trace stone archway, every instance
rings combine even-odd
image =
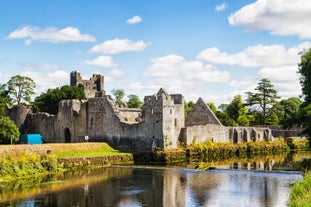
[[[238,132],[235,128],[233,131],[233,142],[234,144],[238,143]]]
[[[65,143],[70,143],[71,141],[71,134],[69,128],[65,128],[64,133],[65,139]]]

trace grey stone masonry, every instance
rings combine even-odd
[[[210,142],[229,142],[236,143],[263,140],[273,140],[271,133],[271,129],[256,127],[226,127],[222,125],[215,115],[203,100],[200,97],[187,117],[185,117],[184,110],[184,97],[180,94],[170,94],[162,87],[156,94],[149,96],[145,96],[143,107],[139,109],[120,108],[112,98],[104,93],[104,80],[102,75],[94,75],[88,80],[82,80],[79,72],[75,71],[71,73],[71,85],[82,87],[88,95],[88,99],[83,101],[77,100],[62,100],[59,104],[59,112],[55,115],[51,115],[43,112],[37,113],[33,113],[29,111],[25,119],[25,110],[16,109],[8,110],[7,114],[11,114],[14,119],[22,128],[22,133],[41,133],[46,142],[56,142],[60,143],[69,142],[84,142],[86,136],[91,141],[96,141],[107,142],[114,147],[118,149],[132,151],[151,151],[156,148],[165,149],[173,149],[178,147],[179,142],[189,145],[195,142],[199,143]]]

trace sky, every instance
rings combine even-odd
[[[214,0],[86,0],[1,0],[0,11],[0,84],[5,84],[12,76],[20,75],[32,78],[36,84],[36,97],[50,88],[56,88],[70,83],[70,72],[78,70],[84,79],[88,79],[94,74],[104,74],[106,94],[111,94],[111,89],[123,89],[127,95],[134,94],[142,98],[156,93],[160,88],[164,88],[171,94],[182,94],[186,101],[195,101],[200,97],[207,102],[213,102],[218,106],[223,103],[230,103],[235,95],[241,95],[245,99],[245,92],[254,90],[261,79],[268,78],[283,99],[301,96],[301,87],[299,82],[298,65],[300,61],[300,52],[311,47],[311,0],[228,0],[224,1]]]

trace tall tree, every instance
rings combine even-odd
[[[123,99],[122,101],[123,97],[124,99],[125,93],[123,89],[113,89],[112,88],[111,93],[115,96],[116,102],[120,107],[123,103],[124,105]]]
[[[256,93],[250,92],[246,92],[247,96],[246,105],[254,107],[258,106],[260,108],[252,108],[257,112],[262,115],[259,121],[259,124],[267,124],[266,121],[267,116],[269,111],[273,105],[280,98],[277,94],[277,90],[274,89],[274,85],[272,85],[270,81],[266,78],[263,79],[262,78],[255,89]]]
[[[246,115],[247,109],[243,103],[243,101],[241,95],[236,95],[238,96],[235,96],[231,103],[227,105],[225,112],[229,115],[229,117],[233,119],[238,125],[249,125],[249,121]]]
[[[311,148],[311,48],[307,49],[309,50],[305,50],[300,53],[301,57],[301,61],[298,65],[298,71],[300,75],[300,81],[302,88],[302,92],[304,100],[303,104],[301,106],[300,118],[303,126],[304,127],[304,131],[307,136],[309,140],[309,145]]]
[[[7,84],[8,92],[9,95],[11,96],[13,103],[18,105],[23,104],[29,104],[31,101],[31,96],[35,94],[34,89],[36,87],[35,83],[31,78],[18,75],[11,77]]]
[[[39,96],[35,98],[34,105],[35,112],[36,111],[46,112],[52,114],[57,114],[58,112],[58,105],[61,100],[70,99],[81,99],[79,100],[85,99],[85,95],[83,89],[75,86],[69,86],[65,85],[65,86],[54,88],[56,89],[48,89],[47,92],[43,93]]]
[[[128,94],[128,100],[127,104],[129,108],[141,108],[143,103],[139,98],[137,95],[130,94],[129,96]]]

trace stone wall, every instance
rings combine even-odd
[[[9,118],[16,124],[17,128],[21,129],[22,126],[26,118],[26,117],[30,110],[25,106],[23,105],[15,105],[12,107],[6,107],[6,113]]]
[[[99,74],[93,74],[93,76],[88,80],[83,80],[79,72],[75,71],[72,71],[70,75],[70,85],[79,87],[83,89],[87,98],[91,98],[98,97],[105,95],[104,86],[104,76],[103,76]]]
[[[121,108],[119,109],[120,113],[121,119],[122,122],[133,123],[137,123],[142,121],[142,111],[141,109],[131,108]]]
[[[96,141],[107,142],[114,147],[121,150],[136,151],[150,151],[155,148],[168,149],[173,149],[178,147],[179,140],[187,145],[194,143],[202,143],[210,141],[215,142],[229,142],[236,143],[272,139],[271,130],[267,128],[243,127],[224,127],[203,100],[200,97],[186,119],[184,113],[184,97],[180,94],[168,94],[166,90],[162,88],[154,95],[145,97],[142,109],[138,109],[120,108],[110,96],[104,94],[103,87],[103,76],[95,75],[89,80],[83,80],[77,71],[71,73],[71,85],[75,85],[83,88],[88,94],[88,101],[72,100],[62,100],[59,104],[59,111],[56,116],[45,113],[28,113],[26,119],[22,125],[23,133],[41,133],[46,142],[84,142],[87,135],[90,141]],[[11,111],[22,119],[26,112]],[[22,121],[15,120],[22,123]]]
[[[252,141],[257,141],[264,140],[269,141],[267,140],[272,140],[273,138],[271,131],[269,128],[259,127],[228,127],[229,131],[229,141],[233,143],[247,142]]]
[[[218,125],[222,125],[221,123],[208,106],[200,97],[186,118],[185,125],[188,127],[199,125],[213,124]]]
[[[229,131],[227,127],[219,125],[208,124],[206,125],[200,125],[183,128],[182,131],[181,135],[180,140],[187,145],[190,145],[194,143],[194,142],[197,143],[201,144],[209,141],[218,143],[219,142],[229,142]]]
[[[51,143],[56,142],[61,143],[62,141],[60,138],[59,134],[57,118],[56,116],[46,113],[41,112],[39,113],[29,113],[26,118],[23,126],[21,130],[22,135],[23,134],[41,134],[45,142],[47,142]]]

